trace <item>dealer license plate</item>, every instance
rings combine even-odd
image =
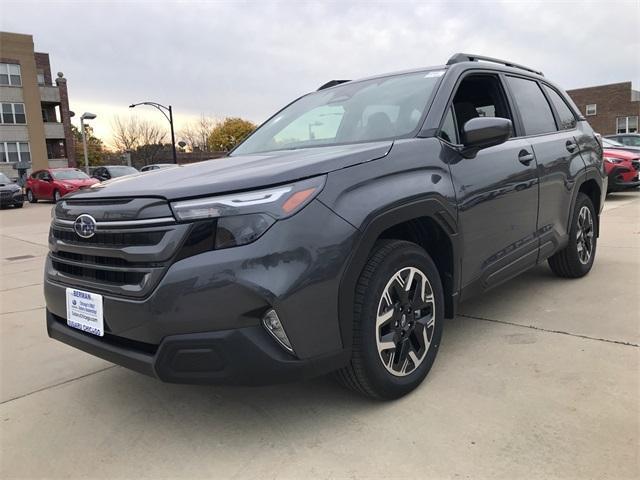
[[[67,324],[71,327],[99,336],[104,336],[103,305],[103,299],[102,295],[97,294],[70,288],[66,288],[66,295],[67,319]]]

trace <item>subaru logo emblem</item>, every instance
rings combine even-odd
[[[74,226],[74,230],[79,237],[86,238],[91,238],[95,234],[97,226],[96,221],[93,217],[87,214],[82,214],[75,219]]]

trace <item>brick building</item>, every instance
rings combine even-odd
[[[638,133],[640,112],[640,91],[633,90],[631,82],[618,83],[571,90],[567,92],[584,115],[596,132],[605,135],[620,133]]]
[[[75,166],[74,148],[66,80],[60,72],[53,81],[48,53],[35,53],[33,39],[31,35],[0,32],[0,170],[12,178],[16,178],[18,174],[14,167],[17,162],[30,163],[33,169],[64,166]]]

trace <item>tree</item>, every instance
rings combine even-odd
[[[208,140],[210,135],[216,124],[215,120],[202,114],[200,119],[188,123],[178,134],[179,138],[185,141],[191,151],[199,150],[204,151],[208,150]]]
[[[88,162],[91,166],[101,165],[106,153],[106,150],[102,140],[95,136],[92,127],[88,125],[85,125],[85,132],[87,144]],[[82,136],[81,130],[72,124],[71,128],[74,139],[75,153],[76,161],[79,167],[84,166],[84,154]]]
[[[233,148],[256,128],[256,125],[249,121],[235,117],[226,118],[217,124],[210,133],[208,140],[209,149],[213,151],[228,151]]]
[[[125,120],[121,119],[119,116],[115,116],[112,123],[113,137],[113,145],[119,150],[124,152],[128,151],[132,152],[143,146],[152,145],[161,145],[165,142],[167,135],[166,130],[154,123],[146,120],[140,120],[136,115]]]
[[[115,116],[112,123],[113,137],[113,145],[121,152],[131,152],[132,162],[139,166],[147,165],[154,162],[160,153],[166,148],[165,141],[167,137],[167,130],[155,123],[146,120],[142,120],[135,116],[130,117],[124,120],[118,116]]]

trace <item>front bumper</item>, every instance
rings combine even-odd
[[[48,322],[50,336],[106,359],[173,382],[172,360],[166,360],[163,353],[177,340],[212,341],[216,354],[193,355],[194,363],[211,364],[219,355],[225,366],[219,373],[207,373],[202,381],[227,382],[254,383],[253,376],[264,376],[264,383],[303,377],[336,368],[333,357],[342,358],[344,351],[338,315],[338,294],[345,263],[357,238],[357,230],[318,201],[314,201],[293,217],[277,222],[258,240],[245,246],[209,251],[177,260],[164,271],[152,290],[136,296],[100,287],[104,285],[61,275],[52,263],[52,254],[46,259],[44,291],[48,313],[57,323]],[[93,337],[66,327],[66,290],[67,286],[103,295],[105,338]],[[271,308],[276,310],[294,350],[293,357],[282,348],[261,325],[262,316]],[[198,380],[197,375],[181,375],[179,381]],[[148,247],[126,247],[122,253],[135,249]]]
[[[616,191],[639,187],[640,185],[640,173],[635,170],[631,170],[625,167],[614,167],[608,175],[608,187],[609,191]]]
[[[0,195],[0,205],[4,207],[5,206],[11,206],[21,204],[25,201],[22,193],[18,191],[18,193],[10,195]]]
[[[112,336],[96,337],[67,326],[63,318],[56,316],[47,310],[47,332],[50,337],[100,358],[163,381],[172,383],[260,385],[285,382],[322,375],[345,365],[348,359],[346,350],[306,360],[297,359],[283,351],[261,327],[250,327],[212,332],[168,336],[156,347]]]

